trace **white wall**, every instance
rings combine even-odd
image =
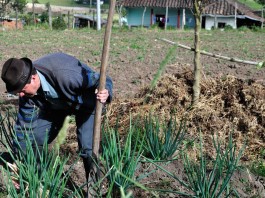
[[[231,17],[223,17],[217,16],[216,19],[217,25],[216,25],[218,28],[218,23],[226,23],[224,24],[229,25],[231,26],[235,29],[236,27],[235,20],[233,16]],[[210,30],[211,30],[212,26],[213,28],[215,24],[214,25],[215,20],[214,22],[215,18],[214,17],[206,16],[205,25],[205,29]]]

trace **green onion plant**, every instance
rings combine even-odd
[[[64,167],[68,161],[68,157],[60,157],[55,149],[48,149],[48,145],[46,143],[40,148],[30,141],[29,134],[33,132],[25,130],[24,129],[26,149],[24,151],[19,145],[15,152],[11,149],[10,145],[5,145],[8,153],[9,153],[12,162],[9,162],[0,155],[1,160],[7,165],[2,167],[2,172],[5,178],[7,192],[10,197],[16,198],[27,197],[34,198],[47,197],[51,198],[56,197],[81,197],[81,188],[77,187],[73,187],[76,189],[69,189],[67,185],[69,181],[70,174],[72,170],[73,165],[66,171],[64,171]],[[8,135],[2,139],[2,143],[4,143],[4,139],[10,139],[7,141],[11,141],[10,134],[14,132],[13,127],[10,127],[12,124],[9,119],[3,118],[2,115],[0,121],[1,125],[0,130],[1,134]],[[2,119],[7,119],[7,124],[3,124],[6,122]],[[16,142],[17,141],[16,137],[12,136]]]
[[[229,138],[228,143],[224,149],[222,149],[220,141],[213,138],[214,148],[216,152],[216,157],[212,160],[207,160],[203,152],[203,148],[202,139],[200,142],[200,156],[199,163],[191,160],[186,152],[183,155],[184,167],[187,179],[188,180],[181,180],[178,176],[171,173],[163,167],[148,159],[147,160],[152,163],[157,167],[162,170],[173,179],[179,182],[183,186],[188,190],[185,192],[177,190],[169,190],[157,189],[155,190],[166,192],[180,194],[186,196],[200,198],[212,198],[229,197],[233,194],[237,197],[237,191],[230,187],[230,182],[231,178],[238,167],[238,163],[243,153],[244,147],[241,148],[236,155],[236,147],[232,140],[232,135],[230,134]]]
[[[184,121],[182,121],[178,127],[176,120],[177,119],[170,118],[169,122],[164,121],[164,122],[159,120],[158,117],[152,117],[150,114],[148,118],[146,116],[144,125],[145,141],[144,148],[146,157],[148,157],[154,160],[167,160],[170,158],[174,157],[175,152],[179,149],[185,137],[186,131],[186,126]]]
[[[208,167],[209,162],[204,155],[202,149],[202,139],[200,142],[200,154],[201,156],[198,164],[191,162],[187,154],[184,154],[184,165],[185,169],[188,179],[188,183],[187,187],[195,193],[193,194],[197,197],[213,198],[225,196],[223,197],[230,197],[232,192],[235,191],[229,187],[231,178],[233,174],[238,167],[238,163],[243,153],[244,148],[241,148],[238,154],[236,154],[236,147],[232,140],[232,133],[229,137],[228,143],[224,151],[222,150],[220,142],[213,138],[214,147],[216,152],[216,156],[213,162],[211,167]]]
[[[134,182],[131,181],[135,179],[135,171],[136,171],[141,157],[143,140],[139,140],[139,134],[143,132],[137,124],[133,125],[130,121],[130,128],[129,126],[128,134],[123,143],[122,142],[117,128],[115,129],[107,127],[103,127],[102,132],[104,136],[103,142],[103,150],[102,157],[105,170],[110,170],[107,177],[109,184],[108,196],[112,195],[113,197],[120,196],[120,188],[122,188],[126,194],[130,187],[134,186]],[[135,133],[136,142],[140,142],[140,146],[132,143],[132,138]]]

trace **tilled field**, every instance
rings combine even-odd
[[[247,144],[241,163],[247,164],[262,158],[262,152],[264,147],[265,121],[265,89],[264,85],[265,69],[259,69],[251,65],[236,63],[205,56],[201,59],[203,67],[202,88],[202,93],[200,101],[194,108],[189,109],[191,99],[193,75],[193,53],[177,47],[175,55],[169,58],[159,82],[153,91],[149,89],[150,83],[153,79],[171,47],[169,44],[163,42],[159,38],[165,38],[192,47],[193,43],[193,31],[169,31],[165,32],[157,29],[151,30],[141,30],[137,29],[127,30],[120,30],[114,29],[112,35],[108,71],[108,75],[112,77],[114,84],[114,100],[109,106],[106,114],[113,126],[119,114],[120,120],[119,126],[122,134],[129,123],[129,114],[135,117],[139,115],[144,116],[148,115],[151,111],[162,119],[168,119],[173,112],[178,122],[185,117],[187,121],[189,139],[198,139],[200,130],[203,135],[208,156],[212,156],[211,134],[217,135],[224,143],[232,130],[235,143],[240,148],[246,140]],[[36,29],[29,30],[6,32],[0,32],[0,48],[1,52],[0,59],[1,66],[9,57],[28,57],[34,59],[47,53],[62,51],[73,55],[99,71],[104,32],[97,32],[93,30],[66,30],[62,32]],[[201,44],[203,50],[232,57],[259,62],[264,61],[265,33],[245,31],[202,31],[201,36]],[[235,185],[240,191],[242,197],[248,197],[264,193],[264,188],[260,181],[258,184],[253,176],[247,176],[239,172],[234,178]],[[75,155],[77,147],[75,136],[74,127],[69,129],[67,140],[62,149]],[[78,163],[73,178],[77,183],[82,183],[84,179],[84,174],[81,163]],[[183,166],[178,163],[168,164],[168,169],[181,175],[183,174]],[[162,179],[168,180],[160,171],[153,176],[149,176],[148,180],[158,182]],[[138,197],[149,196],[140,191],[134,190]],[[14,99],[10,100],[3,99],[3,104],[14,103]],[[245,183],[240,182],[240,175],[249,181]],[[172,181],[171,187],[176,189],[179,185]],[[2,81],[0,87],[1,94],[5,91]],[[196,148],[192,148],[191,153],[196,153]],[[247,190],[250,185],[252,190]]]

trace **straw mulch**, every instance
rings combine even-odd
[[[226,141],[230,132],[233,132],[233,137],[237,146],[241,147],[246,140],[246,147],[243,159],[247,160],[254,159],[260,154],[265,145],[265,90],[265,86],[252,81],[245,82],[232,76],[228,76],[221,79],[203,78],[201,84],[201,94],[199,103],[192,108],[190,108],[192,93],[192,88],[193,76],[192,71],[186,70],[185,72],[162,76],[156,87],[152,91],[147,87],[143,88],[133,99],[114,99],[108,109],[107,117],[114,127],[118,117],[119,128],[121,133],[125,132],[129,125],[130,115],[133,119],[137,117],[144,117],[151,113],[155,116],[159,116],[160,120],[168,120],[173,113],[179,123],[184,117],[187,121],[188,134],[190,138],[195,138],[199,136],[199,130],[202,134],[206,144],[211,142],[212,134]]]

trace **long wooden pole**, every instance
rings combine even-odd
[[[261,65],[265,64],[263,62],[259,62],[243,60],[236,58],[228,57],[216,54],[215,54],[208,52],[201,50],[203,51],[200,51],[201,54],[209,56],[216,58],[227,60],[233,62],[235,62],[247,64],[254,65],[256,66],[260,64]],[[175,42],[171,41],[167,39],[161,38],[163,39],[159,39],[161,40],[168,43],[172,45],[177,45],[179,47],[192,51],[196,50],[195,49],[181,44],[179,44]]]
[[[110,41],[112,24],[114,12],[115,10],[115,4],[116,0],[110,0],[110,6],[108,16],[107,25],[105,31],[104,43],[101,61],[100,78],[99,88],[98,89],[99,91],[105,89],[106,79],[106,70],[108,62],[109,52]],[[96,109],[94,122],[93,147],[93,152],[98,159],[99,144],[100,142],[101,117],[102,113],[102,104],[98,100],[96,104]]]

